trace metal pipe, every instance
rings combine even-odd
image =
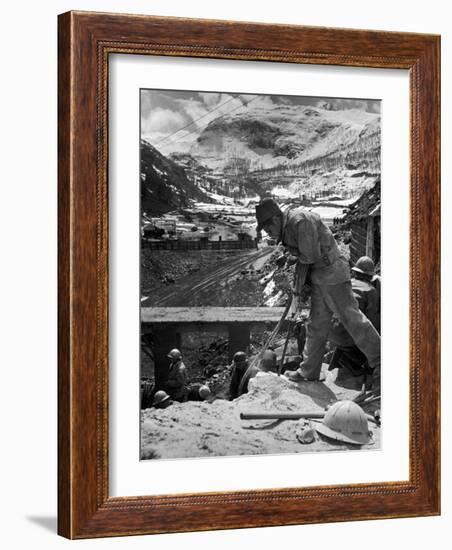
[[[240,420],[297,420],[305,418],[310,419],[323,419],[327,411],[319,412],[308,412],[304,413],[300,412],[291,412],[269,411],[259,411],[255,412],[240,412]],[[379,422],[373,415],[366,414],[367,420],[379,426]]]

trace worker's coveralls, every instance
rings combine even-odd
[[[257,367],[248,368],[248,362],[237,365],[238,364],[233,363],[229,393],[230,400],[235,399],[241,395],[248,392],[248,386],[249,380],[255,376],[259,370]]]
[[[311,310],[307,328],[306,342],[303,354],[303,361],[300,368],[300,374],[308,379],[315,379],[319,378],[328,335],[330,331],[333,313],[342,323],[353,339],[355,343],[366,356],[370,367],[380,369],[380,336],[372,324],[360,310],[352,291],[349,266],[346,258],[342,256],[332,233],[317,214],[299,207],[290,209],[283,213],[281,242],[288,248],[290,253],[297,256],[300,264],[310,264],[312,285],[311,298]]]
[[[380,326],[380,310],[378,302],[378,296],[376,288],[369,282],[354,277],[351,281],[353,293],[358,302],[359,308],[372,323],[379,333]],[[330,343],[335,347],[346,348],[355,346],[354,340],[345,328],[343,324],[337,319],[333,318],[332,329],[329,336]]]
[[[165,390],[172,399],[181,402],[185,401],[186,393],[186,368],[182,360],[179,360],[171,363],[169,368],[168,377],[165,386]]]

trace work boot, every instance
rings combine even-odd
[[[325,378],[324,375],[320,374],[321,375],[317,378],[309,378],[303,375],[303,372],[301,368],[298,369],[294,371],[286,371],[284,374],[290,381],[297,382],[322,381],[326,379]]]

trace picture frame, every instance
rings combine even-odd
[[[96,537],[331,522],[436,515],[440,514],[440,94],[440,37],[436,35],[341,29],[82,12],[69,12],[59,16],[58,61],[58,298],[58,534],[72,539]],[[109,497],[109,364],[108,259],[109,237],[108,183],[108,100],[109,56],[113,54],[173,56],[409,70],[410,79],[410,407],[409,480],[361,484],[139,496]]]

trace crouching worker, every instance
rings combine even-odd
[[[277,358],[276,353],[272,350],[266,350],[263,354],[260,364],[260,371],[263,373],[277,373],[278,368],[277,365]]]
[[[182,360],[182,356],[181,351],[175,348],[170,351],[168,355],[170,362],[167,380],[165,384],[165,391],[167,392],[171,399],[180,402],[185,401],[186,395],[186,368]]]
[[[187,401],[205,401],[210,402],[214,400],[214,397],[211,392],[209,386],[199,383],[194,383],[189,386],[187,392]]]
[[[297,267],[302,274],[310,270],[311,282],[311,308],[301,366],[296,372],[286,374],[292,381],[319,380],[328,337],[330,332],[333,313],[340,320],[360,350],[364,353],[370,366],[377,375],[374,380],[373,390],[379,391],[380,345],[380,337],[374,326],[360,310],[351,286],[349,265],[346,259],[341,253],[332,233],[318,214],[300,207],[288,208],[284,213],[272,198],[264,198],[256,207],[256,217],[258,224],[258,230],[264,229],[268,235],[284,245],[292,255],[296,255],[298,259]]]
[[[152,405],[155,408],[162,409],[166,408],[172,404],[172,402],[169,396],[165,391],[161,390],[155,393]]]
[[[229,396],[230,400],[236,399],[239,395],[239,387],[242,379],[244,375],[248,368],[248,363],[246,355],[244,352],[239,351],[234,354],[231,369],[231,376],[229,392]]]
[[[235,353],[233,358],[230,387],[229,396],[230,400],[235,399],[241,395],[248,392],[248,381],[255,376],[259,370],[257,367],[248,368],[249,364],[245,352],[239,351]]]
[[[372,281],[375,275],[375,268],[374,263],[371,258],[364,256],[359,258],[352,270],[354,277],[352,280],[352,290],[360,309],[363,313],[372,323],[379,333],[380,327],[380,310],[377,290],[373,286]],[[343,367],[349,370],[355,375],[359,375],[369,370],[366,357],[355,344],[354,340],[344,326],[338,319],[334,318],[331,332],[329,338],[331,344],[335,349],[333,356],[331,360],[329,370]]]
[[[141,379],[141,388],[140,397],[141,397],[140,401],[141,409],[146,409],[151,407],[153,403],[153,399],[155,392],[155,387],[153,383],[148,379]]]

